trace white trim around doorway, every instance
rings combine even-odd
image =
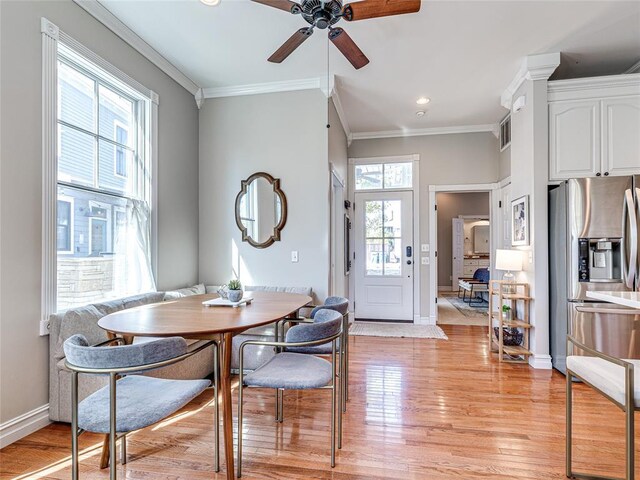
[[[427,317],[421,317],[421,290],[420,286],[421,270],[419,250],[420,250],[420,189],[419,185],[420,175],[419,169],[420,163],[420,154],[411,154],[409,155],[389,156],[358,158],[349,158],[349,199],[354,206],[355,200],[355,165],[364,164],[389,163],[398,163],[413,162],[412,171],[413,213],[413,259],[414,269],[413,278],[414,282],[413,289],[413,318],[414,324],[425,324],[429,323]],[[355,313],[353,309],[353,302],[355,294],[355,275],[350,275],[349,281],[350,311],[349,313],[350,319],[355,319]],[[352,235],[350,249],[354,253],[354,235]],[[393,191],[393,189],[388,189],[380,191]]]
[[[442,185],[429,185],[428,189],[429,201],[429,212],[434,212],[436,209],[436,194],[441,192],[452,193],[462,193],[485,192],[489,193],[490,212],[489,219],[491,225],[495,220],[495,215],[493,197],[494,191],[501,187],[499,183],[486,183],[484,184],[464,184]],[[429,260],[430,264],[429,275],[430,283],[428,297],[429,310],[428,323],[436,325],[437,319],[437,295],[438,291],[437,278],[437,265],[436,261],[437,251],[437,224],[436,215],[429,214],[429,243],[432,247],[429,252]],[[491,228],[490,231],[490,251],[494,253],[495,239]]]

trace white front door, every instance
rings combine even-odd
[[[354,247],[355,251],[354,273],[355,277],[355,319],[403,320],[413,320],[413,266],[415,255],[412,243],[413,231],[413,192],[355,193]]]
[[[452,221],[452,289],[456,291],[458,290],[458,278],[463,277],[464,253],[464,220],[460,218],[453,218]]]

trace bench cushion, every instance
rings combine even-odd
[[[567,357],[566,362],[567,368],[590,384],[616,401],[621,404],[625,404],[625,368],[597,357],[571,355]],[[634,364],[634,390],[635,406],[640,408],[640,360],[624,360]]]

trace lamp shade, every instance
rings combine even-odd
[[[522,255],[521,251],[517,250],[510,250],[496,249],[496,256],[495,267],[497,270],[514,271],[522,271]]]

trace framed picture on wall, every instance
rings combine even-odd
[[[512,246],[528,246],[530,242],[529,235],[529,196],[526,195],[511,201],[512,221]]]

